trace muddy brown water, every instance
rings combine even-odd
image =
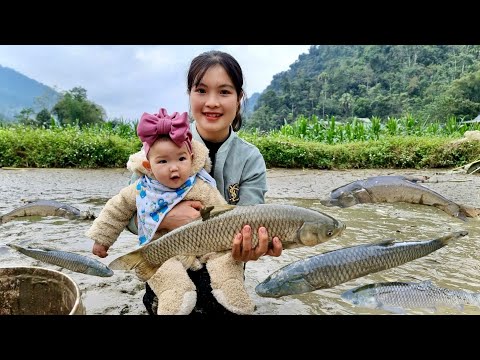
[[[278,258],[266,256],[246,266],[246,287],[257,305],[256,314],[387,314],[386,311],[356,307],[341,299],[340,293],[353,287],[382,281],[417,281],[430,280],[438,286],[480,293],[480,219],[470,219],[467,223],[452,217],[435,207],[413,204],[363,204],[344,209],[320,205],[319,199],[324,198],[335,188],[355,180],[378,175],[428,175],[432,182],[422,184],[455,202],[480,207],[480,175],[471,175],[443,169],[415,170],[359,170],[337,171],[286,169],[269,169],[267,202],[292,204],[312,208],[326,213],[346,223],[347,227],[342,236],[315,247],[286,250]],[[255,294],[254,287],[275,270],[297,259],[348,246],[371,243],[391,238],[401,241],[434,239],[450,231],[467,230],[470,234],[427,256],[394,268],[368,275],[328,289],[274,299],[260,297]],[[4,245],[10,242],[32,247],[43,246],[91,256],[92,241],[83,235],[92,222],[52,217],[39,218],[31,217],[0,224],[0,266],[39,266],[62,271],[75,279],[82,292],[82,301],[88,314],[146,314],[142,302],[144,284],[136,278],[133,272],[116,271],[111,278],[101,278],[73,272],[27,257]],[[69,169],[0,169],[0,214],[4,214],[22,205],[24,200],[46,199],[60,201],[84,210],[91,210],[98,214],[108,199],[128,183],[130,172],[122,169],[83,170]],[[107,264],[115,258],[137,247],[137,237],[125,230],[110,250],[107,258],[99,260]],[[466,304],[463,310],[440,308],[433,314],[480,314],[480,308]],[[407,314],[432,314],[431,310],[407,309]]]

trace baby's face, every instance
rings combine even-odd
[[[150,149],[148,157],[153,175],[157,181],[171,188],[177,188],[184,184],[187,179],[191,176],[192,166],[192,154],[189,153],[185,144],[179,147],[172,141],[169,139],[161,138],[156,141]]]

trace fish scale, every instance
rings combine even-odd
[[[341,234],[345,227],[344,223],[322,212],[292,205],[274,204],[258,204],[260,205],[237,206],[229,210],[205,220],[196,220],[172,231],[134,251],[116,259],[109,264],[112,269],[119,270],[133,269],[139,265],[139,261],[129,261],[140,252],[143,259],[153,266],[159,266],[171,257],[178,255],[191,255],[200,256],[208,253],[228,250],[232,248],[233,239],[247,223],[252,229],[252,248],[258,244],[258,228],[263,225],[268,231],[270,244],[273,237],[278,236],[281,240],[284,248],[289,248],[301,246],[312,246],[324,242]]]
[[[450,215],[460,219],[466,221],[468,217],[475,217],[480,216],[480,209],[462,204],[458,204],[446,198],[440,194],[427,187],[417,184],[420,180],[422,183],[426,179],[422,177],[400,176],[390,176],[377,176],[355,181],[332,190],[329,198],[320,200],[321,203],[326,206],[339,206],[344,208],[364,203],[390,203],[401,202],[426,205],[436,207]]]
[[[313,256],[296,261],[279,269],[258,285],[255,289],[258,295],[266,297],[277,297],[308,292],[320,289],[329,288],[353,279],[401,265],[407,262],[427,255],[445,246],[450,240],[459,238],[467,235],[468,231],[458,231],[430,241],[421,241],[395,242],[390,240],[375,244],[359,245],[336,250]]]
[[[244,224],[249,224],[254,230],[261,226],[265,226],[271,235],[269,241],[275,236],[282,238],[282,243],[286,248],[291,243],[297,230],[305,221],[305,217],[296,215],[294,207],[275,205],[277,206],[266,206],[265,211],[251,212],[249,207],[239,207],[226,213],[205,221],[200,220],[186,225],[183,229],[165,235],[161,241],[147,244],[144,249],[145,259],[150,263],[156,265],[165,261],[177,254],[200,255],[214,251],[221,251],[231,249],[233,238],[240,231]],[[309,209],[303,209],[301,213],[318,219],[320,213]],[[258,244],[257,231],[252,231],[252,248]],[[179,240],[177,234],[182,234]],[[285,220],[279,223],[279,219]]]
[[[377,309],[382,309],[398,313],[404,313],[404,308],[435,308],[438,306],[446,306],[456,308],[462,308],[464,304],[480,306],[480,294],[467,292],[462,290],[455,290],[437,287],[430,280],[418,283],[404,282],[388,282],[378,283],[360,286],[342,293],[341,297],[355,305],[360,306]]]
[[[326,267],[327,271],[324,272],[312,271],[305,277],[307,281],[318,286],[322,281],[318,278],[318,274],[322,274],[324,284],[330,288],[351,279],[400,265],[409,261],[426,255],[442,247],[438,241],[431,245],[423,242],[416,243],[412,242],[406,242],[386,247],[374,246],[359,247],[353,251],[340,251],[332,257],[331,261],[333,264],[338,263],[334,271],[328,271],[328,268],[329,259],[320,257],[312,260],[312,268],[315,269],[322,266]],[[353,266],[343,266],[347,263],[353,261]]]
[[[15,209],[4,215],[0,216],[0,223],[6,223],[17,218],[32,216],[58,216],[70,219],[88,220],[95,219],[95,215],[89,211],[83,211],[64,203],[51,200],[37,200],[26,203],[27,204]]]
[[[83,273],[96,276],[105,277],[113,276],[113,271],[106,266],[106,265],[95,259],[89,258],[85,256],[74,253],[59,250],[45,249],[25,248],[15,244],[7,244],[7,245],[26,255],[38,260],[65,268],[75,272]]]

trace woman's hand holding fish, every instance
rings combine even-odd
[[[102,258],[104,258],[108,255],[107,252],[109,248],[108,246],[101,245],[97,243],[94,243],[92,251],[93,254],[98,256]]]
[[[249,225],[245,225],[242,230],[242,232],[237,234],[234,239],[232,249],[232,257],[236,260],[246,262],[251,260],[255,261],[262,256],[267,255],[278,257],[282,252],[282,244],[278,237],[274,237],[272,241],[274,247],[270,248],[268,246],[268,234],[265,227],[260,227],[258,231],[258,245],[254,248],[252,248],[252,237],[251,228]]]

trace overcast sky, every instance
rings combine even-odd
[[[86,89],[88,99],[104,107],[107,113],[108,119],[121,118],[128,120],[138,119],[144,112],[157,112],[160,107],[166,108],[168,112],[180,111],[188,111],[188,98],[186,94],[186,77],[189,64],[194,57],[204,51],[216,49],[227,52],[235,57],[243,69],[245,81],[244,87],[248,96],[264,90],[270,83],[275,74],[288,70],[290,65],[295,62],[300,54],[307,53],[310,45],[158,45],[154,46],[136,45],[0,45],[0,65],[11,68],[58,91],[65,91],[80,86]]]

